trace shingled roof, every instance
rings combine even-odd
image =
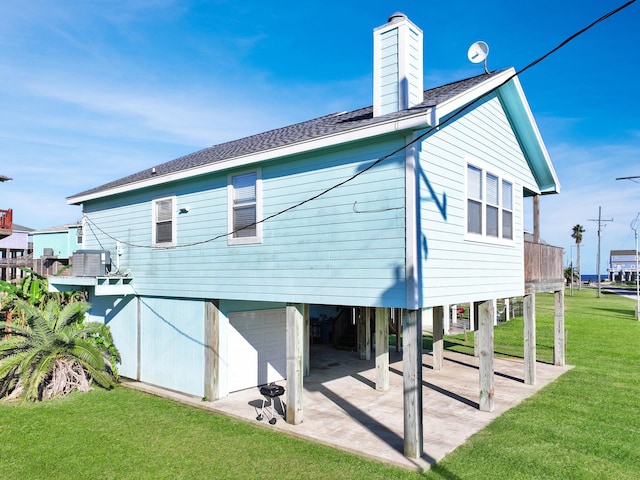
[[[395,119],[399,119],[413,115],[447,101],[503,72],[502,70],[476,76],[424,91],[422,103],[411,108],[377,117],[373,117],[373,107],[371,106],[347,112],[335,113],[217,145],[212,146],[144,170],[92,189],[81,192],[69,198],[94,194],[114,188],[195,168],[250,154],[266,151],[325,136],[354,130]]]

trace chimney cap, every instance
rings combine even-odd
[[[407,17],[404,13],[400,12],[396,12],[391,15],[390,15],[388,19],[388,23],[394,23],[403,20],[407,19]]]

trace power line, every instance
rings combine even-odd
[[[400,147],[374,161],[368,166],[342,181],[324,190],[319,193],[253,223],[227,233],[221,234],[205,240],[166,247],[153,247],[149,245],[140,245],[117,239],[101,228],[85,215],[82,216],[87,220],[97,229],[111,239],[134,248],[147,248],[151,249],[166,248],[184,248],[212,242],[232,235],[240,231],[266,222],[317,199],[359,177],[387,159],[405,150],[410,146],[419,141],[437,129],[446,125],[519,75],[541,62],[579,36],[605,20],[633,4],[637,0],[631,0],[612,10],[594,21],[590,24],[568,37],[555,47],[511,75],[498,85],[458,109],[449,116],[441,121],[437,126],[432,126],[412,140]]]

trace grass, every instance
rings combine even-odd
[[[0,477],[18,479],[102,479],[297,478],[331,479],[335,478],[520,479],[609,479],[637,478],[640,461],[640,323],[633,318],[634,301],[606,294],[597,300],[594,290],[586,289],[566,297],[567,361],[576,367],[489,425],[424,475],[409,472],[301,440],[257,426],[123,388],[108,391],[98,390],[38,404],[16,405],[0,404]],[[553,296],[537,295],[538,360],[552,361]],[[496,354],[522,357],[522,318],[517,318],[495,329]],[[463,336],[446,337],[447,348],[468,352],[473,350],[472,333],[465,340]]]

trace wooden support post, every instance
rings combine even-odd
[[[303,370],[303,375],[307,377],[310,373],[310,336],[311,332],[310,323],[310,304],[304,304],[303,307],[304,336],[304,343]]]
[[[136,380],[141,381],[142,357],[142,315],[142,303],[140,295],[136,295]]]
[[[475,335],[478,337],[479,369],[479,382],[480,386],[479,407],[480,410],[490,412],[494,410],[494,366],[493,362],[494,348],[493,324],[494,312],[494,301],[484,301],[479,305],[478,328]]]
[[[565,366],[565,340],[564,317],[564,288],[555,292],[554,293],[555,298],[554,315],[554,365],[559,366]]]
[[[438,371],[443,369],[444,340],[443,341],[444,323],[444,318],[447,313],[442,306],[433,307],[433,345],[432,349],[433,361],[433,369]]]
[[[420,458],[423,453],[423,417],[422,374],[422,310],[404,310],[402,325],[403,339],[403,379],[404,401],[404,453],[407,458]]]
[[[303,420],[303,365],[304,323],[302,311],[302,306],[287,305],[286,310],[286,374],[287,378],[286,383],[286,422],[290,424],[300,424]]]
[[[533,243],[540,243],[540,208],[539,204],[540,194],[533,195]]]
[[[524,383],[528,385],[535,385],[536,381],[536,328],[535,305],[535,293],[524,295],[523,300],[524,330]]]
[[[479,356],[479,338],[478,334],[479,320],[479,308],[480,302],[472,302],[470,305],[470,309],[471,327],[474,332],[474,356],[477,357]]]
[[[375,351],[376,373],[376,390],[385,391],[389,389],[389,342],[388,336],[389,324],[389,308],[376,307],[375,316]]]
[[[205,340],[205,361],[204,384],[204,395],[207,400],[212,401],[221,398],[220,391],[220,354],[219,356],[220,336],[219,313],[218,303],[211,300],[205,300],[205,316],[204,320]]]
[[[358,344],[359,358],[362,360],[370,360],[371,354],[371,333],[370,329],[371,311],[371,307],[362,307],[360,315],[358,319]]]

